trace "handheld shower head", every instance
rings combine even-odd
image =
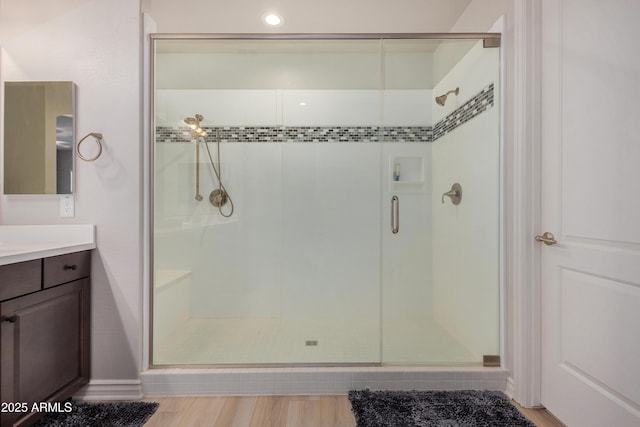
[[[200,121],[203,120],[203,116],[199,114],[195,114],[195,118],[191,117],[186,117],[183,121],[187,126],[191,128],[191,134],[195,137],[206,136],[207,132],[200,126]]]
[[[444,106],[448,95],[452,93],[453,93],[456,95],[458,95],[459,91],[459,87],[458,86],[455,90],[451,90],[444,94],[435,98],[436,103],[441,106]]]

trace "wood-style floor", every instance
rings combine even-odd
[[[355,421],[347,395],[328,395],[326,396],[252,396],[178,397],[145,398],[146,401],[154,401],[161,404],[157,410],[144,427],[208,427],[355,427]],[[539,427],[564,427],[550,413],[543,409],[526,409],[518,407],[523,413]]]

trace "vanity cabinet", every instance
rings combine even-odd
[[[44,412],[32,411],[34,403],[61,401],[70,397],[89,381],[90,367],[89,341],[90,297],[90,250],[0,266],[0,395],[3,406],[0,421],[1,426],[29,426],[39,418]]]

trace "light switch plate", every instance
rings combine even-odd
[[[74,217],[75,213],[74,204],[74,195],[63,195],[60,199],[60,217]]]

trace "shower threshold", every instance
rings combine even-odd
[[[150,369],[140,374],[143,396],[201,396],[224,395],[310,395],[345,394],[350,390],[368,388],[372,390],[493,390],[505,391],[507,387],[507,370],[503,368],[487,368],[479,366],[383,366],[361,367],[350,366],[340,367],[293,367],[271,368],[174,368]]]

